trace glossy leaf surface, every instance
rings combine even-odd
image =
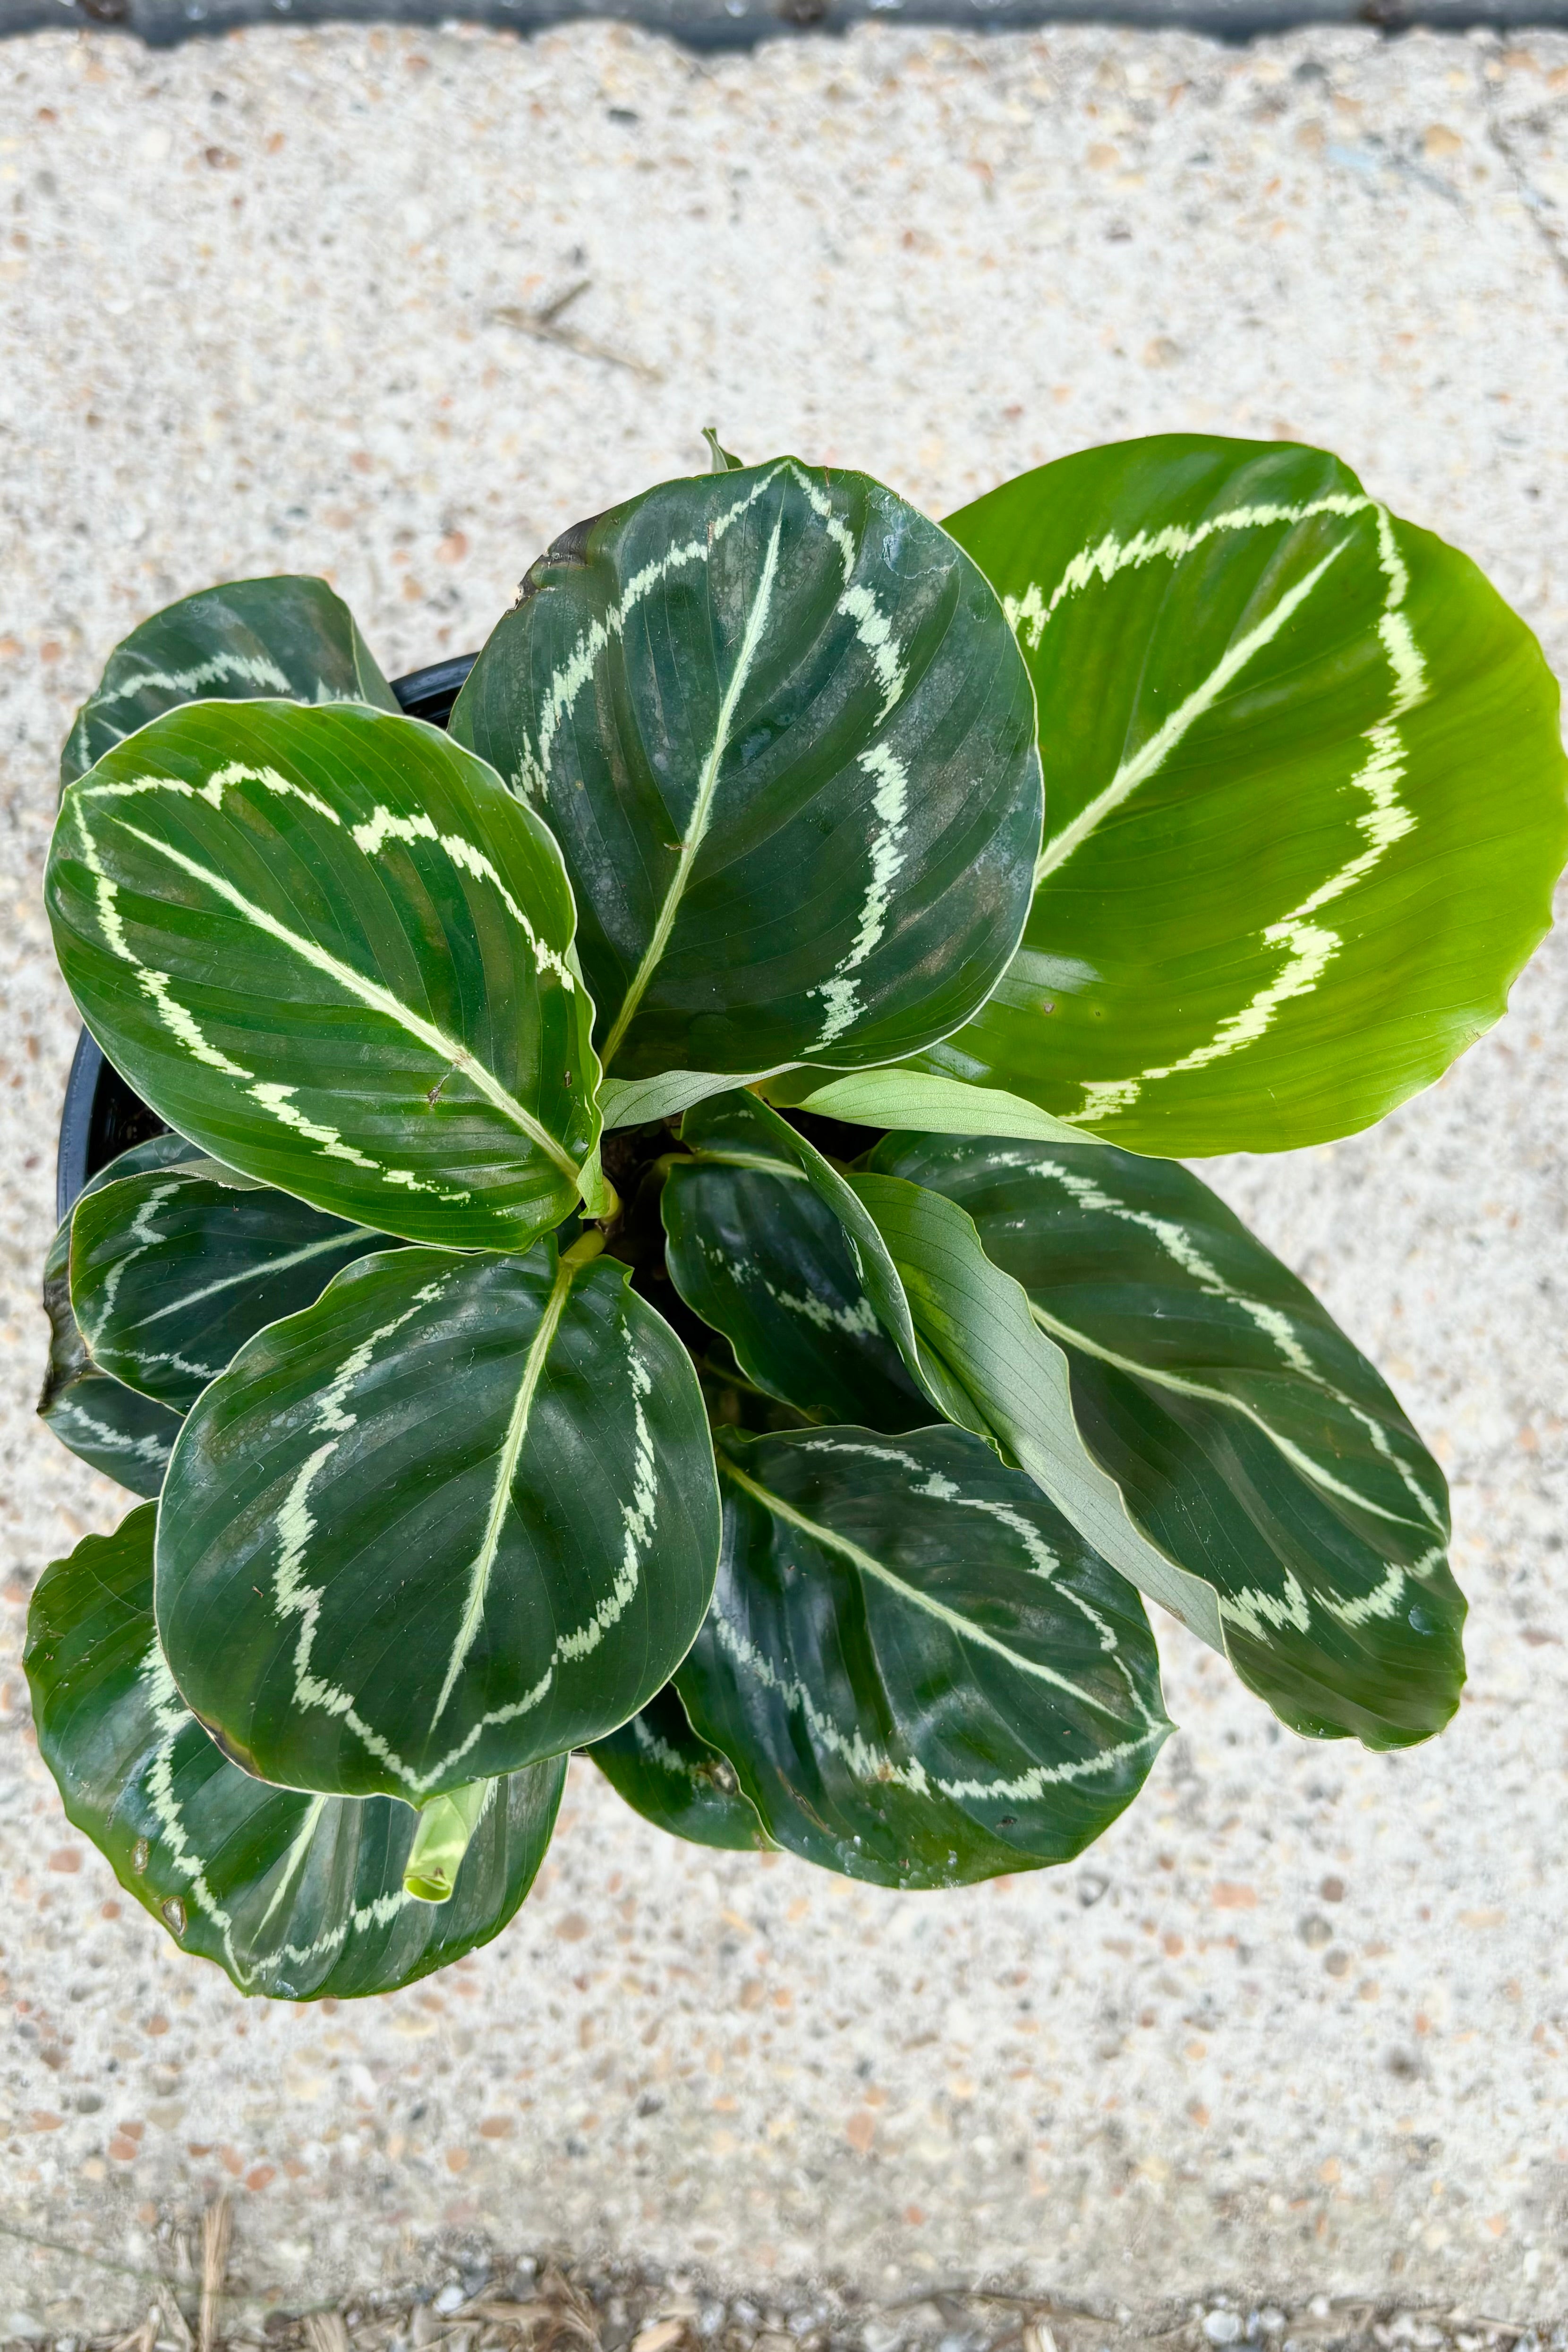
[[[849,1421],[896,1432],[931,1421],[932,1407],[908,1368],[916,1356],[914,1330],[898,1279],[873,1222],[841,1177],[787,1122],[746,1094],[732,1094],[687,1113],[681,1134],[696,1156],[672,1163],[662,1194],[668,1270],[687,1306],[729,1339],[742,1370],[763,1390],[817,1421]]]
[[[898,1887],[943,1887],[1070,1858],[1101,1832],[1137,1792],[1167,1731],[1154,1647],[1137,1593],[1092,1553],[1026,1476],[1003,1467],[984,1442],[961,1431],[927,1429],[896,1440],[846,1428],[752,1439],[724,1433],[718,1441],[726,1533],[715,1602],[678,1683],[696,1728],[725,1750],[772,1838],[799,1854],[854,1877]]]
[[[1135,1523],[1117,1484],[1087,1447],[1074,1414],[1067,1358],[1055,1341],[1035,1323],[1025,1291],[986,1256],[972,1218],[944,1194],[873,1168],[848,1180],[874,1219],[897,1268],[919,1335],[921,1381],[950,1419],[990,1440],[1006,1460],[1022,1467],[1110,1564],[1216,1650],[1224,1646],[1213,1589],[1146,1538]]]
[[[710,1444],[692,1364],[665,1322],[627,1288],[628,1268],[613,1260],[559,1259],[549,1242],[521,1258],[405,1250],[359,1259],[307,1310],[258,1334],[192,1410],[169,1470],[158,1537],[157,1616],[170,1665],[187,1701],[237,1759],[268,1778],[334,1793],[427,1797],[593,1740],[624,1722],[668,1680],[696,1632],[710,1591],[719,1533]]]
[[[1100,1139],[1046,1112],[1019,1097],[965,1080],[900,1065],[824,1079],[822,1073],[800,1068],[766,1082],[762,1091],[776,1106],[797,1108],[820,1117],[881,1129],[986,1136],[1005,1135],[1069,1142],[1094,1142]]]
[[[257,1330],[312,1303],[334,1275],[358,1256],[388,1247],[386,1236],[323,1214],[287,1193],[214,1172],[210,1161],[125,1178],[81,1200],[73,1217],[70,1249],[70,1287],[75,1317],[96,1364],[121,1381],[183,1414]]]
[[[26,1661],[40,1750],[58,1784],[68,1818],[106,1856],[124,1887],[189,1950],[218,1963],[242,1992],[295,2000],[378,1993],[408,1983],[486,1942],[510,1920],[529,1889],[549,1841],[565,1778],[566,1759],[559,1757],[498,1781],[465,1856],[451,1900],[437,1907],[406,1895],[401,1879],[418,1815],[392,1799],[316,1798],[257,1780],[226,1759],[181,1700],[157,1643],[153,1612],[154,1508],[141,1507],[109,1538],[90,1536],[45,1572],[32,1599]]]
[[[97,689],[77,715],[61,758],[61,785],[76,781],[124,738],[174,707],[202,698],[285,698],[311,704],[351,699],[395,712],[397,700],[368,650],[347,607],[322,579],[283,575],[221,584],[179,601],[152,616],[114,649]]]
[[[1447,1506],[1444,1478],[1384,1382],[1309,1292],[1194,1176],[1175,1164],[1109,1150],[928,1139],[889,1139],[875,1153],[874,1166],[944,1193],[973,1217],[987,1256],[1025,1287],[1036,1325],[1068,1355],[1074,1416],[1093,1457],[1116,1478],[1137,1526],[1161,1549],[1215,1589],[1226,1651],[1245,1680],[1294,1729],[1314,1736],[1354,1735],[1376,1748],[1427,1738],[1452,1717],[1463,1681],[1463,1601],[1447,1566]]]
[[[619,1729],[586,1750],[623,1800],[654,1825],[694,1843],[731,1851],[758,1850],[770,1844],[753,1806],[742,1791],[734,1769],[721,1752],[696,1735],[675,1688],[670,1684]]]
[[[975,1010],[1012,954],[1026,909],[1041,814],[1032,698],[1025,668],[990,585],[945,532],[868,477],[784,460],[666,484],[572,530],[530,571],[518,604],[493,633],[455,708],[450,725],[547,818],[561,843],[579,906],[579,942],[605,1070],[618,1082],[679,1069],[748,1073],[797,1060],[851,1067],[895,1059],[943,1034]]]
[[[577,1198],[576,1171],[596,1139],[589,1004],[570,964],[573,903],[554,843],[483,765],[425,725],[363,708],[260,702],[191,704],[153,723],[66,792],[46,889],[60,961],[82,1013],[116,1066],[166,1120],[224,1162],[357,1223],[454,1245],[519,1247],[564,1215]]]
[[[132,1493],[151,1497],[159,1492],[179,1424],[179,1415],[113,1378],[96,1362],[72,1307],[69,1286],[69,1250],[73,1219],[82,1203],[107,1184],[148,1170],[160,1171],[200,1156],[197,1149],[177,1135],[162,1134],[127,1150],[89,1181],[56,1233],[43,1267],[43,1304],[50,1329],[49,1355],[37,1412],[56,1437],[81,1459]]]
[[[1552,885],[1568,848],[1568,772],[1559,730],[1558,691],[1532,636],[1465,556],[1387,511],[1331,456],[1291,446],[1176,435],[1087,451],[1019,477],[952,518],[948,526],[1002,593],[1037,692],[1048,818],[1024,944],[983,1013],[931,1055],[928,1067],[1015,1093],[1138,1150],[1174,1155],[1291,1148],[1362,1129],[1435,1077],[1502,1013],[1510,986],[1548,926]]]

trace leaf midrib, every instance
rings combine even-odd
[[[511,1487],[527,1433],[534,1399],[578,1266],[564,1260],[560,1264],[537,1330],[530,1346],[500,1454],[485,1528],[470,1568],[468,1591],[441,1690],[429,1725],[432,1735],[444,1713],[482,1621],[489,1582],[508,1511],[511,1508]]]
[[[601,1070],[606,1074],[665,951],[700,846],[710,824],[720,767],[728,742],[735,708],[755,657],[771,605],[784,514],[780,507],[732,674],[721,699],[713,740],[700,775],[698,791],[673,877],[642,959],[619,1008],[601,1055]]]
[[[1342,552],[1353,542],[1347,533],[1303,580],[1289,590],[1253,629],[1234,644],[1215,667],[1131,758],[1123,761],[1109,783],[1055,836],[1043,845],[1035,867],[1035,888],[1060,868],[1109,816],[1161,767],[1201,717],[1205,716],[1235,677],[1274,639]]]
[[[509,1092],[470,1049],[420,1016],[378,982],[373,982],[318,943],[297,933],[246,897],[228,879],[120,817],[114,821],[132,838],[212,890],[247,919],[307,963],[339,983],[372,1010],[387,1016],[419,1043],[467,1076],[503,1116],[541,1150],[575,1185],[580,1170],[562,1143]]]
[[[1037,1325],[1065,1346],[1077,1349],[1134,1379],[1208,1402],[1250,1422],[1278,1451],[1314,1485],[1373,1515],[1404,1527],[1416,1528],[1417,1522],[1384,1506],[1376,1504],[1322,1467],[1305,1451],[1271,1426],[1258,1412],[1242,1399],[1184,1375],[1130,1359],[1091,1339],[1047,1311],[1030,1296],[1030,1313]]]
[[[842,1557],[861,1572],[894,1591],[900,1599],[942,1623],[958,1638],[994,1652],[1018,1671],[1047,1683],[1114,1721],[1121,1720],[1116,1709],[1049,1667],[1019,1654],[994,1635],[909,1583],[854,1541],[813,1520],[739,1468],[726,1454],[715,1454],[721,1471],[773,1515],[804,1533],[813,1542]]]
[[[171,1314],[184,1311],[225,1290],[245,1284],[258,1283],[309,1260],[343,1249],[358,1239],[390,1238],[367,1226],[352,1225],[339,1234],[321,1239],[284,1255],[257,1262],[231,1275],[216,1278],[202,1287],[181,1296],[140,1320],[132,1328],[141,1332]]]

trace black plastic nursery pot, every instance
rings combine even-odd
[[[61,1119],[57,1166],[57,1220],[62,1222],[88,1181],[124,1150],[164,1130],[165,1125],[106,1058],[89,1031],[82,1029],[68,1077]],[[478,655],[467,654],[430,665],[390,682],[404,712],[443,729]]]

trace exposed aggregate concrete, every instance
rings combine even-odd
[[[126,2325],[170,2231],[231,2188],[237,2265],[253,2315],[415,2275],[437,2239],[670,2264],[760,2296],[757,2282],[837,2279],[870,2305],[987,2278],[1133,2314],[1229,2285],[1301,2308],[1314,2293],[1546,2322],[1568,2313],[1568,2001],[1563,1933],[1568,1706],[1563,1433],[1568,952],[1549,945],[1494,1038],[1376,1134],[1280,1160],[1226,1163],[1215,1178],[1384,1367],[1452,1477],[1473,1678],[1451,1733],[1397,1759],[1296,1741],[1180,1633],[1162,1631],[1175,1738],[1139,1806],[1077,1866],[951,1896],[896,1898],[774,1858],[710,1856],[646,1829],[581,1765],[538,1894],[500,1942],[431,1984],[365,2007],[247,2005],[135,1910],[66,1823],[31,1743],[18,1660],[26,1593],[41,1563],[123,1507],[30,1418],[44,1349],[36,1274],[49,1229],[55,1123],[75,1027],[37,900],[58,738],[111,645],[142,614],[222,574],[319,568],[346,593],[389,671],[479,644],[532,556],[569,521],[700,458],[703,423],[752,457],[782,447],[869,468],[939,515],[1011,471],[1100,438],[1178,427],[1326,441],[1397,507],[1468,549],[1568,664],[1568,39],[1299,35],[1247,50],[1083,28],[986,40],[880,30],[700,61],[642,35],[589,26],[521,44],[498,34],[266,31],[156,55],[117,37],[45,34],[0,47],[0,731],[7,1017],[0,1032],[4,1654],[0,1657],[0,1968],[11,2012],[0,2051],[0,2336]],[[524,322],[585,280],[551,337]]]

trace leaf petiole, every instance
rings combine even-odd
[[[483,1780],[429,1799],[419,1809],[418,1822],[404,1871],[404,1889],[416,1900],[440,1905],[450,1899],[461,1862],[485,1808],[492,1783]]]

